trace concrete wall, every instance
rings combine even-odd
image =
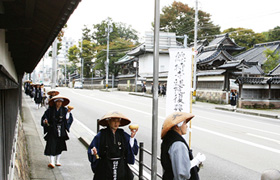
[[[15,69],[14,64],[9,51],[8,50],[8,45],[5,41],[5,30],[1,29],[0,30],[0,63],[9,73],[12,76],[16,82],[18,82],[17,73]]]
[[[145,76],[153,74],[153,54],[151,53],[146,53],[148,54],[141,55],[139,58],[139,74],[141,77],[145,77]],[[169,54],[160,54],[159,57],[159,72],[169,71]]]

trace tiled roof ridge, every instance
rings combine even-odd
[[[280,43],[279,39],[278,41],[267,42],[265,43],[255,44],[254,47],[266,46],[271,45],[280,44]]]
[[[212,59],[220,55],[221,51],[222,50],[217,50],[217,51],[205,59],[198,61],[198,63],[206,63],[210,61]]]
[[[280,62],[275,68],[268,73],[270,75],[276,70],[279,68],[280,64]]]
[[[228,33],[224,33],[224,34],[215,35],[215,38],[225,37],[229,37],[229,34]]]

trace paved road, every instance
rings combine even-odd
[[[218,110],[215,110],[213,106],[208,104],[198,103],[193,106],[193,112],[196,116],[192,122],[192,140],[191,145],[195,153],[202,152],[206,154],[207,158],[203,168],[200,172],[201,179],[214,180],[253,180],[260,179],[260,173],[269,168],[280,169],[280,121],[278,120]],[[137,136],[138,142],[143,141],[146,149],[151,150],[152,114],[152,99],[143,97],[129,95],[125,92],[104,92],[96,90],[86,90],[62,88],[58,88],[61,94],[71,98],[71,103],[75,108],[73,111],[74,117],[80,121],[92,130],[96,132],[96,120],[104,115],[107,111],[116,110],[121,112],[131,119],[133,123],[139,124],[140,128]],[[160,151],[160,131],[165,115],[165,98],[160,97],[159,101],[158,156]],[[149,159],[146,155],[146,163],[150,164]],[[159,164],[158,170],[161,172],[161,168]],[[123,128],[128,132],[127,127]]]

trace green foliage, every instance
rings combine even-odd
[[[125,26],[127,25],[123,23],[119,23],[113,22],[114,21],[110,18],[106,19],[108,20],[104,20],[99,24],[97,24],[93,25],[93,30],[92,37],[96,42],[97,45],[101,45],[102,46],[107,44],[107,34],[108,24],[110,20],[110,28],[112,31],[111,30],[109,41],[112,42],[117,39],[120,38],[121,38],[125,40],[129,40],[133,41],[138,42],[138,40],[137,31],[131,28],[133,27],[129,26]]]
[[[265,39],[265,35],[261,33],[255,33],[252,29],[238,28],[230,28],[225,30],[221,33],[229,33],[230,38],[234,39],[235,43],[238,44],[238,45],[246,48],[246,50],[253,47],[255,44],[262,43],[266,41]]]
[[[91,77],[91,73],[90,71],[91,67],[93,64],[92,59],[93,61],[95,50],[95,44],[87,40],[83,40],[82,47],[82,52],[81,57],[83,58],[84,62],[84,76],[87,77]]]
[[[274,69],[279,63],[280,57],[280,55],[278,51],[274,51],[268,48],[263,52],[267,58],[268,59],[264,62],[263,67],[264,72],[267,73]]]
[[[64,32],[67,27],[67,25],[66,23],[59,33],[57,37],[58,42],[57,45],[57,54],[58,56],[60,49],[61,51],[62,43],[61,42],[64,35]],[[49,51],[49,57],[52,57],[52,51]]]
[[[280,27],[278,26],[273,29],[268,31],[267,34],[267,41],[271,41],[269,42],[274,41],[280,40]]]
[[[71,62],[75,64],[79,62],[79,58],[80,50],[75,44],[74,46],[70,47],[68,51],[67,57],[69,60]]]
[[[110,42],[109,59],[109,73],[114,75],[117,76],[120,69],[118,68],[120,67],[113,64],[126,54],[127,50],[131,49],[136,46],[131,42],[131,41],[120,38],[116,39],[115,38],[114,42]],[[105,64],[107,57],[106,53],[108,52],[106,50],[107,46],[105,45],[101,46],[96,47],[97,52],[96,57],[96,59],[95,63],[96,63],[95,69],[101,70],[100,71],[103,76],[106,72],[105,66],[106,68]]]
[[[89,41],[93,40],[92,39],[91,35],[91,31],[85,24],[84,27],[82,30],[83,31],[82,34],[82,39]]]
[[[170,32],[175,32],[177,36],[178,35],[188,35],[188,42],[193,42],[194,38],[194,23],[195,11],[194,9],[189,7],[188,5],[181,2],[173,1],[172,5],[163,7],[162,12],[163,12],[160,16],[160,29],[161,31]],[[203,11],[198,11],[198,37],[202,39],[204,39],[208,36],[219,34],[220,34],[220,27],[216,25],[215,26],[211,20],[210,16],[210,14]]]

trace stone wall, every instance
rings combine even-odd
[[[228,104],[228,93],[224,91],[207,90],[197,90],[196,93],[196,100],[199,101],[212,103],[219,104]]]
[[[241,108],[254,109],[279,109],[280,107],[280,100],[250,100],[242,99],[240,102],[240,104]]]
[[[17,145],[15,162],[14,173],[14,179],[12,180],[30,180],[29,168],[29,164],[27,148],[27,144],[24,131],[23,130],[22,124],[22,120],[20,117],[19,121],[18,130]]]

